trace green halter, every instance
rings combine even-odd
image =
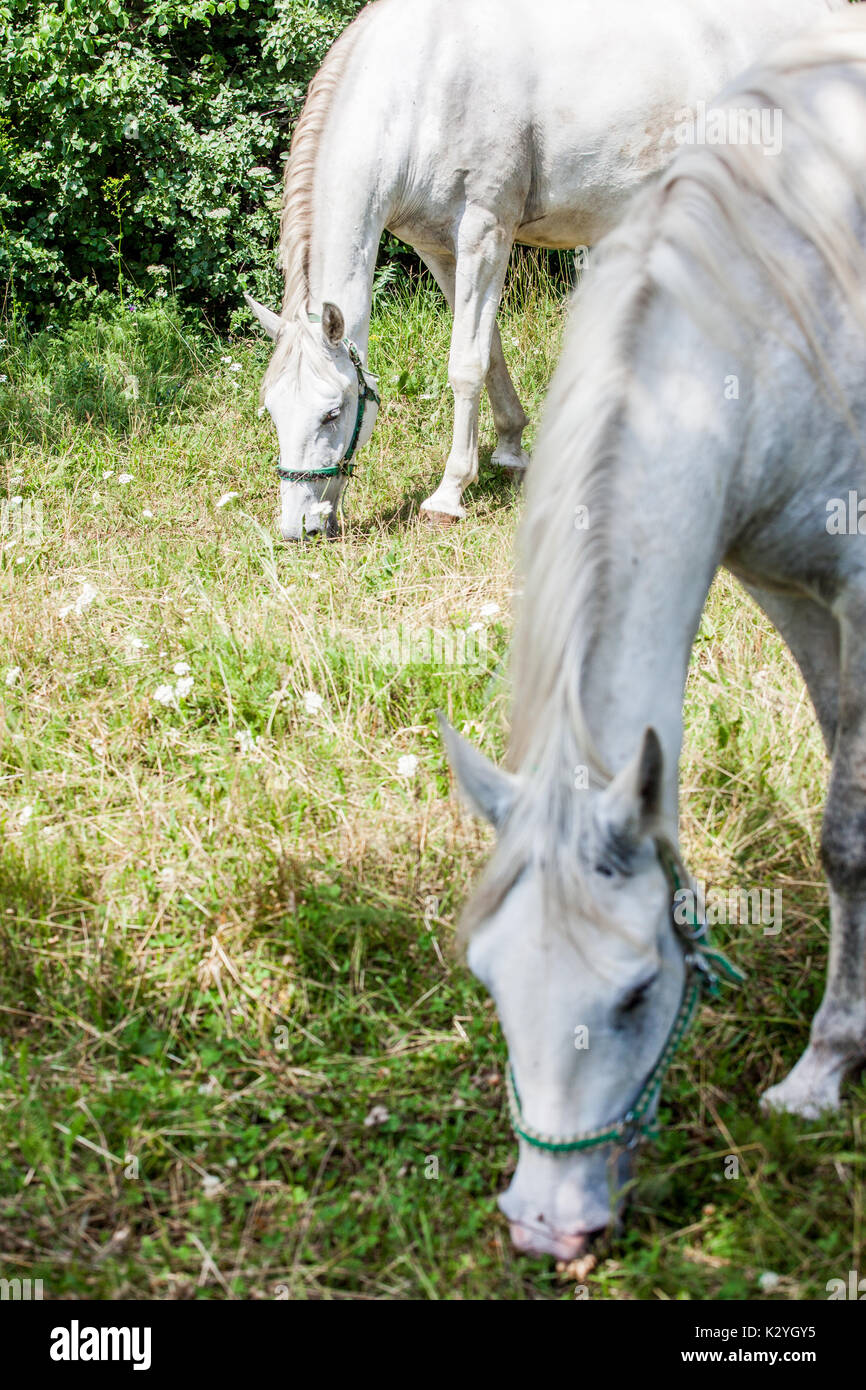
[[[745,977],[723,954],[709,945],[707,924],[691,914],[692,920],[681,924],[676,917],[673,898],[683,888],[676,853],[666,840],[657,840],[655,846],[672,891],[672,923],[685,951],[685,977],[682,1001],[658,1059],[644,1082],[637,1099],[622,1120],[582,1134],[562,1137],[546,1135],[530,1127],[523,1118],[519,1097],[510,1065],[507,1070],[507,1092],[511,1121],[515,1133],[533,1147],[556,1154],[576,1153],[607,1144],[617,1144],[629,1148],[635,1147],[640,1140],[655,1133],[654,1125],[648,1118],[660,1093],[668,1069],[693,1020],[702,996],[716,997],[722,978],[731,983],[740,984]]]
[[[349,445],[340,463],[332,467],[314,470],[293,469],[279,464],[277,468],[278,475],[286,480],[298,482],[338,476],[352,477],[355,465],[351,461],[355,453],[362,428],[368,402],[372,401],[379,405],[380,401],[378,393],[368,380],[363,365],[358,348],[352,340],[344,338],[343,343],[356,370],[358,381],[358,397],[355,423]],[[322,322],[319,315],[308,314],[310,322]]]

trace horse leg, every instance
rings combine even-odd
[[[465,517],[465,510],[461,500],[463,491],[478,475],[478,417],[480,397],[490,366],[496,315],[504,281],[512,240],[511,233],[485,209],[471,205],[464,212],[458,229],[454,281],[454,319],[449,360],[449,380],[454,398],[454,425],[452,445],[441,483],[435,492],[420,505],[431,519],[444,521]]]
[[[528,420],[514,386],[505,361],[499,327],[494,325],[490,364],[486,384],[493,412],[498,444],[492,455],[492,463],[505,469],[523,470],[529,465],[529,458],[522,446],[522,435]]]
[[[827,750],[832,753],[837,728],[840,673],[840,639],[839,624],[831,612],[811,598],[766,590],[745,582],[744,587],[768,616],[782,636],[796,660],[804,679],[817,716]]]
[[[486,386],[492,408],[498,443],[491,460],[495,465],[511,470],[524,470],[528,465],[529,459],[522,447],[522,435],[528,421],[510,376],[503,352],[501,334],[498,325],[494,324]],[[421,258],[429,268],[453,313],[455,299],[455,283],[456,263],[453,257],[424,253]]]
[[[791,645],[808,679],[811,669],[818,693],[817,702],[825,736],[832,740],[832,766],[829,791],[822,830],[822,858],[830,889],[831,935],[827,982],[823,1001],[813,1021],[806,1051],[786,1078],[763,1094],[763,1107],[787,1111],[812,1119],[839,1105],[840,1085],[847,1071],[866,1058],[866,692],[866,643],[864,639],[864,602],[848,603],[837,620],[829,614],[822,630],[813,610],[802,609],[795,639],[810,650],[805,657]],[[837,697],[832,696],[834,651],[838,676]]]

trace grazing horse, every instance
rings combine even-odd
[[[365,9],[336,42],[310,86],[287,163],[280,240],[285,283],[281,314],[247,300],[276,345],[261,391],[280,440],[281,532],[285,540],[336,527],[336,510],[356,453],[372,432],[378,400],[367,362],[372,283],[380,237],[386,228],[418,250],[454,311],[448,375],[454,398],[454,435],[442,482],[421,508],[432,519],[463,518],[462,490],[478,476],[478,404],[486,381],[499,442],[492,461],[519,471],[529,462],[520,442],[527,420],[506,368],[496,317],[512,243],[552,248],[591,245],[615,224],[633,192],[663,169],[674,151],[677,121],[770,47],[848,0],[536,0],[381,0]]]
[[[446,726],[450,760],[467,797],[498,829],[497,846],[463,918],[468,964],[493,994],[510,1055],[510,1109],[519,1140],[519,1165],[501,1203],[517,1247],[571,1259],[622,1205],[610,1195],[630,1176],[629,1148],[650,1128],[664,1071],[704,991],[729,967],[706,946],[699,913],[684,918],[672,904],[689,881],[677,848],[677,773],[689,652],[717,566],[738,577],[782,632],[805,678],[833,764],[820,844],[830,897],[831,939],[826,987],[805,1051],[788,1075],[763,1094],[763,1106],[811,1118],[838,1106],[844,1074],[866,1056],[866,9],[860,6],[780,48],[719,100],[729,132],[768,112],[782,119],[781,151],[773,158],[757,143],[683,147],[657,185],[639,195],[584,276],[550,393],[528,484],[521,550],[525,584],[512,658],[514,683],[509,771],[500,770]]]

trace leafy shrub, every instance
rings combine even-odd
[[[0,280],[6,283],[6,313],[14,303],[34,323],[68,315],[70,305],[95,298],[105,287],[154,286],[163,275],[183,303],[194,301],[220,319],[237,303],[239,279],[265,301],[277,299],[279,286],[273,260],[282,167],[307,84],[333,40],[361,7],[359,0],[45,0],[0,0]]]

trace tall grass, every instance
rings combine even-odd
[[[274,546],[274,438],[254,407],[268,345],[256,337],[223,342],[182,320],[170,301],[143,303],[133,315],[112,304],[64,333],[8,342],[0,411],[7,495],[42,504],[42,536],[0,536],[0,900],[2,904],[0,1274],[43,1277],[47,1296],[114,1298],[572,1297],[569,1273],[513,1254],[494,1199],[515,1162],[502,1091],[503,1046],[489,1001],[449,950],[456,913],[490,840],[453,798],[433,719],[440,706],[492,756],[501,754],[507,699],[501,671],[510,631],[511,549],[521,496],[489,466],[491,420],[484,406],[482,470],[465,524],[442,533],[417,524],[417,504],[433,487],[448,449],[451,414],[446,378],[449,323],[438,295],[426,280],[412,290],[382,286],[370,344],[386,403],[349,498],[346,528],[337,543]],[[729,579],[715,586],[694,654],[683,765],[684,841],[693,869],[711,882],[783,886],[786,918],[779,937],[735,925],[720,935],[750,976],[747,990],[706,1009],[665,1090],[663,1138],[642,1160],[628,1232],[610,1239],[585,1277],[593,1298],[822,1297],[826,1280],[862,1266],[862,1084],[849,1086],[845,1112],[822,1128],[757,1115],[756,1092],[781,1076],[802,1048],[822,987],[829,919],[816,856],[825,759],[797,672],[777,637]],[[502,339],[525,405],[536,422],[564,320],[560,290],[521,261],[505,298]],[[381,640],[400,628],[454,637],[481,623],[479,661],[452,667],[423,655],[395,668]]]

